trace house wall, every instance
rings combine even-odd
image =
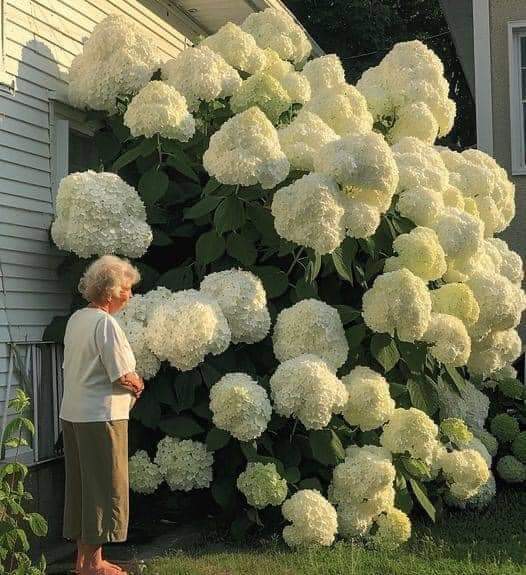
[[[5,342],[12,340],[40,340],[44,329],[53,316],[65,313],[69,307],[69,298],[55,271],[61,259],[60,253],[49,244],[48,234],[53,212],[53,164],[52,160],[53,106],[50,96],[65,99],[68,69],[73,59],[81,50],[83,41],[108,13],[125,13],[145,30],[154,36],[164,59],[172,58],[189,43],[186,37],[198,32],[198,28],[187,21],[184,16],[160,0],[0,0],[4,51],[4,79],[15,84],[14,92],[5,86],[0,86],[0,422],[6,401],[14,396],[15,386],[7,398],[8,347]]]

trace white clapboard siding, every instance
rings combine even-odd
[[[6,393],[9,349],[6,342],[12,339],[16,341],[40,341],[45,327],[54,316],[66,314],[69,307],[69,290],[59,280],[55,272],[62,259],[61,253],[49,244],[49,230],[53,217],[51,138],[50,98],[52,94],[64,99],[67,92],[68,70],[75,56],[82,51],[82,44],[98,23],[111,13],[124,13],[154,38],[163,60],[174,57],[190,43],[186,35],[196,36],[202,31],[166,0],[4,0],[4,66],[7,77],[15,82],[15,92],[0,88],[0,408],[3,415],[6,400],[14,396],[16,382],[7,398]]]

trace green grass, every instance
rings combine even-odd
[[[526,574],[526,492],[507,489],[501,492],[491,507],[481,513],[456,511],[445,515],[440,524],[434,525],[424,520],[415,521],[412,540],[396,552],[382,553],[341,541],[330,548],[301,551],[290,551],[278,537],[248,545],[233,545],[209,538],[195,548],[160,557],[149,563],[144,572],[150,575],[367,575],[509,575]]]

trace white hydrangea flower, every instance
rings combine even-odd
[[[286,91],[291,103],[297,103],[304,104],[311,99],[311,88],[308,79],[302,74],[296,71],[291,63],[280,59],[279,55],[274,51],[268,48],[264,51],[266,58],[266,63],[263,71],[266,75],[270,75],[278,81],[282,88]]]
[[[148,248],[152,240],[152,231],[146,220],[145,207],[136,190],[114,173],[104,172],[99,173],[90,170],[70,174],[61,180],[56,199],[56,218],[52,224],[51,233],[54,242],[61,249],[71,251],[84,258],[94,255],[101,255],[114,253],[135,258],[142,256]]]
[[[213,454],[207,451],[206,447],[203,443],[192,440],[179,440],[178,438],[166,436],[158,442],[156,455],[154,459],[171,490],[177,490],[188,491],[196,489],[209,487],[212,477]]]
[[[292,168],[297,170],[310,171],[314,171],[314,159],[322,147],[329,142],[339,139],[335,132],[316,115],[302,109],[294,120],[288,125],[278,129],[278,135],[281,147],[288,159]]]
[[[380,515],[376,521],[378,529],[372,538],[372,543],[377,549],[386,550],[393,550],[410,539],[411,535],[411,523],[409,517],[402,511],[394,507],[384,514]]]
[[[311,299],[304,299],[279,313],[274,327],[273,338],[274,353],[280,362],[297,357],[303,354],[314,354],[323,360],[335,371],[345,363],[348,353],[348,345],[340,316],[336,309],[319,300]]]
[[[514,184],[510,182],[504,169],[500,167],[492,157],[479,150],[466,150],[461,153],[446,149],[442,149],[440,153],[450,173],[450,182],[460,190],[466,198],[472,198],[476,205],[479,216],[485,225],[485,233],[487,237],[502,231],[509,225],[515,214],[515,191]]]
[[[233,343],[256,343],[265,338],[269,332],[271,321],[267,306],[266,292],[260,279],[251,272],[238,269],[231,269],[206,275],[200,285],[200,291],[215,299],[226,317],[231,333]]]
[[[124,15],[111,14],[97,24],[84,44],[82,52],[74,58],[69,69],[68,86],[68,98],[72,106],[79,108],[88,108],[105,111],[112,113],[116,111],[116,100],[119,95],[135,94],[147,84],[161,63],[160,54],[156,46],[154,38],[147,34],[131,19]]]
[[[398,193],[419,188],[425,188],[441,194],[445,193],[449,186],[449,174],[445,164],[438,150],[415,137],[405,137],[391,147],[399,172]]]
[[[323,90],[332,88],[345,83],[345,72],[340,59],[336,54],[329,54],[309,60],[303,68],[302,73],[306,76],[309,81],[313,94],[317,94]]]
[[[415,458],[430,463],[433,459],[438,439],[438,427],[424,412],[415,408],[411,408],[407,409],[397,408],[393,413],[390,420],[384,427],[380,440],[381,445],[393,453],[408,453]]]
[[[523,290],[502,275],[481,270],[475,272],[467,279],[466,283],[473,293],[479,305],[480,313],[477,322],[470,326],[470,334],[477,338],[483,337],[491,330],[503,330],[514,328],[519,325],[522,312],[526,307],[526,296]]]
[[[364,295],[362,300],[364,321],[374,332],[386,332],[397,337],[403,341],[413,342],[422,338],[429,324],[431,313],[431,299],[429,291],[425,283],[406,268],[385,273],[376,278],[372,287]]]
[[[283,112],[284,112],[291,106],[292,102],[287,92],[275,78],[263,71],[255,74],[246,79],[234,93],[230,101],[231,110],[235,113],[240,113],[256,105],[260,109],[267,115],[271,122],[276,123]]]
[[[410,220],[419,226],[432,227],[444,209],[444,200],[441,194],[429,188],[417,187],[404,190],[399,194],[396,206],[397,211],[404,217]]]
[[[316,490],[304,489],[297,492],[284,502],[281,509],[284,518],[293,523],[283,528],[283,537],[286,543],[291,547],[303,546],[308,547],[318,545],[329,546],[333,543],[337,530],[337,514],[335,508]]]
[[[251,13],[242,24],[242,29],[254,37],[259,47],[263,49],[270,48],[276,52],[283,60],[289,60],[295,64],[300,64],[307,59],[312,49],[310,42],[302,28],[285,11],[268,8],[262,11]]]
[[[477,451],[481,455],[489,469],[491,468],[492,462],[492,456],[482,441],[478,437],[473,436],[469,441],[458,446],[464,449],[471,449]]]
[[[367,238],[373,235],[376,231],[380,223],[381,215],[380,211],[375,207],[360,200],[356,200],[343,193],[342,201],[345,211],[343,222],[348,236],[355,238]]]
[[[237,25],[231,22],[227,22],[218,31],[204,39],[200,44],[206,46],[218,54],[231,66],[239,70],[252,74],[260,71],[264,68],[267,59],[264,51],[258,47],[253,36],[246,32]]]
[[[474,324],[479,318],[480,309],[472,290],[465,283],[449,283],[434,290],[430,291],[433,312],[441,314],[448,314],[457,317],[467,326]]]
[[[161,81],[151,81],[132,99],[124,115],[124,124],[130,128],[131,134],[135,137],[141,136],[150,137],[157,134],[163,137],[186,142],[191,139],[195,131],[195,121],[192,115],[188,111],[185,98],[173,87]]]
[[[147,452],[143,450],[138,450],[133,456],[129,458],[128,466],[129,482],[129,486],[131,490],[137,493],[148,494],[154,493],[163,480],[163,477],[158,466],[154,463],[152,463]]]
[[[490,470],[489,479],[485,484],[481,486],[477,493],[473,496],[467,499],[460,499],[452,495],[451,492],[446,493],[444,499],[445,503],[449,506],[464,510],[465,509],[481,510],[488,506],[491,501],[496,497],[496,483],[494,475]]]
[[[438,240],[438,236],[432,229],[424,227],[418,226],[408,233],[399,235],[393,242],[393,249],[399,256],[388,258],[385,263],[384,272],[393,271],[397,269],[406,268],[425,281],[435,280],[440,278],[446,272],[447,268],[445,256],[444,252]]]
[[[500,260],[499,265],[496,271],[507,278],[513,283],[519,285],[521,284],[524,277],[523,261],[520,255],[514,251],[510,249],[505,241],[499,238],[490,238],[486,241],[497,251],[500,256]]]
[[[323,429],[329,422],[334,413],[341,413],[348,398],[348,393],[344,385],[337,377],[326,363],[316,355],[304,354],[284,362],[280,364],[270,379],[271,395],[276,412],[286,417],[293,416],[300,420],[307,429]]]
[[[191,370],[204,360],[205,356],[209,353],[216,355],[225,351],[231,342],[231,333],[226,319],[216,300],[193,289],[175,292],[170,299],[156,306],[151,315],[146,328],[146,339],[149,347],[160,360],[168,360],[171,365],[182,371]]]
[[[360,447],[354,446],[347,450],[345,461],[337,465],[333,471],[332,481],[329,489],[330,501],[338,505],[359,505],[374,498],[378,492],[382,492],[387,488],[391,488],[397,472],[391,461],[390,453],[380,448],[372,449],[373,446]]]
[[[482,429],[487,418],[488,414],[490,401],[487,395],[476,388],[471,382],[467,381],[463,384],[461,395],[451,389],[450,385],[441,379],[438,380],[438,392],[440,412],[440,420],[451,418],[457,418],[463,420],[469,428],[473,430]]]
[[[473,203],[470,203],[471,198],[464,198],[462,194],[459,189],[454,186],[450,184],[443,192],[443,200],[445,206],[452,207],[467,211],[473,215],[476,215],[476,211],[473,209],[474,207]]]
[[[303,110],[316,114],[340,136],[363,134],[371,132],[373,124],[373,119],[367,108],[367,103],[361,94],[354,86],[345,83],[341,83],[317,92],[304,106]]]
[[[185,97],[189,110],[194,111],[199,107],[199,99],[208,102],[216,99],[230,97],[241,84],[242,80],[237,71],[225,61],[222,57],[205,45],[185,48],[176,57],[165,62],[162,67],[162,78]]]
[[[520,356],[522,349],[522,342],[515,328],[501,331],[492,331],[482,338],[472,340],[472,351],[467,365],[470,373],[478,375],[489,376],[496,371],[506,366],[514,361]]]
[[[277,233],[282,237],[288,240],[304,246],[310,247],[320,254],[331,253],[339,246],[345,237],[345,228],[342,221],[345,211],[342,205],[339,187],[331,177],[314,173],[310,173],[297,180],[288,186],[281,188],[274,194],[272,204],[272,212]]]
[[[125,320],[117,317],[119,323],[123,329],[136,359],[136,372],[145,379],[150,379],[156,375],[160,368],[161,362],[153,352],[149,348],[146,338],[145,324],[133,319]]]
[[[252,441],[261,435],[266,429],[272,413],[272,408],[265,389],[249,376],[243,373],[230,373],[225,375],[210,388],[210,409],[213,414],[213,423],[220,429],[226,430],[234,437],[240,441]]]
[[[286,480],[281,478],[274,463],[265,464],[258,462],[248,462],[246,470],[239,475],[236,482],[237,488],[242,492],[246,499],[248,504],[257,509],[262,509],[268,506],[277,506],[282,504],[286,498],[288,490]]]
[[[484,459],[478,451],[471,449],[464,449],[459,451],[445,452],[440,459],[441,468],[447,479],[452,495],[460,499],[467,499],[476,495],[478,491],[489,479],[489,469]]]
[[[390,395],[388,383],[384,377],[367,367],[357,366],[347,375],[341,379],[347,388],[349,396],[342,415],[350,425],[357,426],[363,431],[375,429],[381,426],[389,419],[395,408],[395,403]]]
[[[435,358],[445,364],[455,366],[462,366],[466,364],[471,352],[471,341],[464,323],[457,317],[443,313],[436,313],[432,312],[428,327],[422,339],[431,344],[429,351]]]
[[[393,120],[395,128],[399,117],[407,117],[407,106],[419,103],[418,113],[414,114],[413,131],[407,122],[404,133],[415,136],[424,136],[429,142],[430,114],[436,121],[430,125],[438,125],[438,136],[443,136],[449,133],[453,125],[456,109],[455,103],[448,98],[449,87],[444,75],[443,64],[435,54],[419,40],[397,43],[378,66],[368,69],[356,84],[365,97],[376,121]]]
[[[430,227],[434,229],[438,236],[439,241],[446,254],[450,258],[466,258],[476,253],[482,246],[484,230],[484,225],[481,220],[457,208],[445,207]]]
[[[273,188],[287,177],[290,167],[288,160],[280,147],[277,131],[262,111],[256,107],[252,107],[225,122],[220,129],[211,136],[208,149],[203,156],[203,166],[211,176],[216,177],[222,184],[249,186],[260,183],[264,189]]]
[[[429,107],[422,101],[412,102],[400,107],[397,111],[397,117],[394,125],[386,136],[389,142],[394,144],[407,137],[413,137],[418,139],[423,142],[431,144],[436,140],[439,129],[438,123]]]

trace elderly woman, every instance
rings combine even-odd
[[[125,573],[120,567],[102,559],[102,543],[123,541],[127,539],[129,494],[128,475],[128,414],[144,388],[143,380],[135,373],[135,358],[123,331],[112,315],[124,307],[131,296],[132,286],[140,280],[139,272],[127,261],[108,254],[93,262],[85,272],[79,283],[79,291],[90,304],[74,312],[67,323],[64,341],[64,392],[60,413],[63,431],[66,477],[63,537],[76,541],[78,550],[76,571],[82,575],[121,575]]]

